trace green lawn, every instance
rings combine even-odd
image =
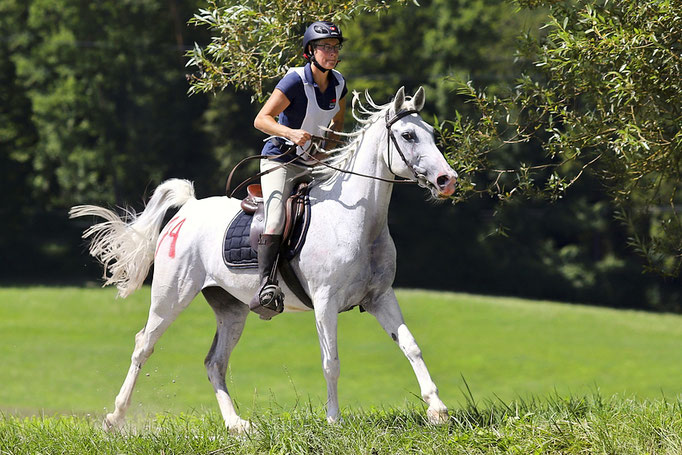
[[[82,416],[59,416],[24,418],[0,415],[0,454],[7,455],[59,454],[64,455],[96,454],[100,455],[145,454],[248,455],[254,454],[345,455],[351,454],[374,455],[456,454],[479,455],[511,454],[526,455],[679,455],[682,451],[682,424],[679,401],[638,401],[616,397],[606,398],[595,396],[560,398],[555,396],[531,402],[498,404],[454,410],[448,424],[436,426],[425,424],[423,411],[409,408],[376,410],[365,412],[354,409],[345,410],[343,424],[327,425],[322,408],[307,409],[301,408],[293,412],[265,409],[253,418],[257,428],[252,434],[237,436],[228,434],[218,412],[160,414],[126,427],[122,433],[108,433],[101,430],[98,418]]]
[[[464,378],[478,402],[558,395],[585,395],[599,390],[602,396],[617,395],[642,399],[682,396],[682,317],[515,299],[403,290],[397,293],[407,322],[418,341],[444,401],[453,409],[466,403]],[[124,300],[114,300],[114,289],[34,288],[0,288],[0,410],[10,414],[71,413],[100,415],[113,408],[113,401],[128,368],[135,333],[144,325],[148,309],[149,287]],[[289,411],[297,407],[321,406],[326,398],[312,313],[279,316],[268,323],[250,315],[242,340],[232,356],[227,384],[245,416],[253,415],[254,408]],[[164,335],[142,373],[133,398],[132,414],[143,415],[152,412],[191,412],[217,408],[202,362],[214,335],[214,318],[209,307],[200,296]],[[339,327],[341,370],[339,388],[342,407],[362,409],[403,407],[406,403],[419,403],[419,391],[408,361],[370,315],[356,311],[341,314]]]

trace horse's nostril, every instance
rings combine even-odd
[[[437,178],[436,182],[439,188],[443,189],[444,188],[450,183],[450,178],[446,175],[442,175]]]

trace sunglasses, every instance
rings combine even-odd
[[[342,48],[342,44],[333,45],[327,44],[318,44],[314,46],[316,47],[314,48],[319,49],[326,53],[330,53],[333,51],[339,52]]]

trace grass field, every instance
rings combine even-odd
[[[47,454],[254,454],[412,454],[416,453],[615,454],[682,454],[682,382],[679,370],[682,359],[682,317],[514,299],[404,290],[398,293],[407,322],[420,343],[431,372],[451,413],[450,423],[439,427],[427,426],[415,378],[404,356],[369,314],[355,311],[341,314],[339,327],[342,370],[340,385],[343,425],[326,425],[324,417],[324,383],[319,363],[319,352],[312,314],[285,315],[266,323],[252,316],[231,361],[228,384],[243,416],[256,423],[256,432],[246,436],[231,436],[225,431],[203,368],[203,359],[214,334],[213,314],[199,297],[160,340],[137,385],[127,429],[121,434],[107,434],[98,429],[104,413],[112,408],[113,400],[128,367],[134,334],[143,326],[148,308],[149,288],[145,288],[127,300],[114,300],[114,290],[63,288],[3,288],[0,297],[0,455]]]
[[[577,454],[603,455],[682,454],[682,409],[679,402],[641,402],[616,398],[604,399],[594,396],[579,399],[554,398],[536,402],[500,404],[484,407],[469,406],[454,411],[448,424],[436,427],[424,424],[423,412],[408,409],[347,413],[343,425],[326,425],[323,410],[287,412],[267,412],[255,418],[256,431],[248,435],[234,436],[225,431],[220,417],[215,412],[186,415],[161,415],[120,433],[105,433],[97,428],[99,421],[90,418],[69,416],[25,419],[0,417],[0,455],[65,454],[151,454],[190,454],[223,455],[256,454],[367,455],[428,454]]]
[[[552,396],[616,395],[638,399],[676,398],[682,394],[682,318],[678,316],[479,296],[404,290],[397,292],[408,324],[418,341],[445,403],[454,410],[467,404],[466,382],[477,403]],[[144,325],[148,309],[149,287],[124,300],[116,300],[112,289],[44,288],[0,288],[0,410],[11,415],[56,414],[101,415],[111,407],[128,367],[135,333]],[[288,412],[324,405],[325,389],[312,313],[279,316],[268,323],[250,316],[243,336],[231,360],[227,385],[246,418],[265,410]],[[166,333],[144,369],[133,397],[132,416],[145,416],[154,413],[201,412],[217,408],[202,362],[214,335],[213,313],[200,296]],[[340,406],[360,410],[403,408],[408,405],[420,406],[419,391],[413,374],[404,356],[369,314],[356,311],[341,314],[339,329],[341,366]]]

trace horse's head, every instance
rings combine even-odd
[[[417,180],[419,185],[429,189],[434,198],[446,198],[453,195],[458,175],[449,165],[435,143],[433,128],[422,119],[418,113],[423,108],[425,101],[424,89],[420,87],[413,97],[405,97],[404,88],[400,87],[388,111],[386,119],[390,145],[384,158],[389,169],[398,176]]]

